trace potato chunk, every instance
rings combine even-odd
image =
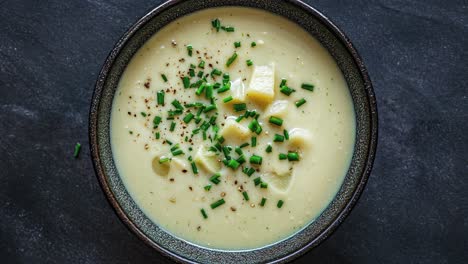
[[[236,117],[232,116],[231,116],[226,119],[226,120],[225,124],[221,131],[221,135],[226,139],[233,138],[243,139],[247,138],[250,134],[250,130],[246,127],[240,124],[236,121]]]
[[[245,88],[244,83],[243,83],[241,78],[237,78],[239,79],[234,80],[231,85],[231,95],[233,99],[228,103],[240,103],[245,102]]]
[[[203,146],[200,146],[195,156],[194,160],[197,165],[208,172],[213,173],[218,172],[221,168],[221,164],[216,154],[215,153],[208,150]]]
[[[263,105],[267,105],[271,103],[274,98],[275,93],[274,92],[274,83],[275,81],[274,76],[275,68],[273,64],[272,65],[258,66],[254,66],[254,68],[249,86],[246,93],[247,97],[251,100],[259,104]]]
[[[312,142],[312,137],[309,131],[306,130],[301,128],[294,128],[289,131],[289,143],[293,146],[298,148],[302,148],[310,146]]]
[[[152,168],[155,173],[160,176],[167,176],[170,170],[170,162],[160,163],[160,159],[162,159],[166,158],[166,157],[162,155],[158,155],[154,157],[152,161]]]
[[[270,116],[274,116],[283,118],[287,115],[289,107],[289,102],[286,100],[276,100],[278,101],[274,101],[269,107],[266,112],[268,119]]]
[[[275,171],[271,171],[266,173],[261,176],[262,180],[268,183],[272,188],[274,190],[278,192],[284,193],[288,190],[292,180],[292,170],[287,170],[289,171],[279,173]]]

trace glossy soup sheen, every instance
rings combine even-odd
[[[355,121],[353,105],[346,83],[335,61],[319,42],[294,23],[273,14],[254,9],[228,7],[204,10],[176,20],[155,34],[135,55],[122,76],[113,104],[111,120],[111,141],[114,158],[120,175],[131,196],[146,215],[161,227],[178,237],[202,246],[221,249],[250,249],[264,246],[288,237],[318,217],[331,201],[341,186],[351,160],[355,138]],[[215,87],[213,95],[217,109],[203,113],[197,118],[198,108],[183,106],[198,101],[207,106],[211,104],[204,91],[196,96],[197,87],[184,89],[183,76],[190,77],[190,84],[196,83],[201,70],[208,84],[223,83],[223,74],[228,72],[232,90],[220,94]],[[222,134],[225,140],[219,146],[231,146],[228,156],[236,160],[241,156],[235,149],[244,143],[251,144],[241,149],[246,160],[236,170],[223,164],[224,152],[212,149]],[[255,118],[254,114],[235,122],[245,111],[235,112],[233,103],[241,103],[243,96],[249,111],[256,111],[261,131],[248,129]],[[167,120],[168,111],[178,109],[172,102],[175,98],[182,104],[182,114],[175,116],[174,120]],[[202,128],[196,135],[192,133],[217,113],[216,121],[208,125],[205,141]],[[297,151],[300,161],[280,160],[278,155]],[[296,90],[288,96],[279,91],[282,78],[287,79],[286,86]],[[212,22],[217,17],[222,27],[234,27],[234,32],[214,28]],[[289,138],[281,142],[272,142],[275,134],[284,136],[284,130],[289,131]],[[262,165],[251,164],[250,158],[254,154],[262,157]],[[164,105],[158,105],[156,93],[165,90]],[[269,122],[270,116],[279,117],[283,122],[280,126]],[[225,64],[235,51],[237,57],[230,66]],[[303,83],[314,85],[313,91],[301,88]],[[183,120],[190,112],[195,116],[187,124]],[[213,209],[210,205],[222,199],[225,203]],[[250,177],[242,171],[253,167],[255,171]],[[162,119],[156,129],[153,120],[157,115]],[[303,98],[307,101],[297,108],[296,102]],[[191,63],[195,65],[193,78],[189,71]],[[235,99],[224,104],[223,100],[231,95]],[[192,45],[192,57],[188,53],[187,45]],[[192,161],[198,168],[196,175],[192,168]],[[256,137],[256,146],[252,148],[252,137]],[[221,75],[212,74],[214,69],[221,71]],[[270,85],[274,95],[265,91]],[[269,143],[273,151],[265,152]],[[251,60],[254,65],[248,66],[246,60]],[[209,181],[218,172],[220,177]],[[240,42],[241,47],[235,47],[234,42]],[[206,62],[203,68],[199,65],[202,60]],[[267,200],[261,207],[262,197]],[[162,74],[168,79],[165,83]]]

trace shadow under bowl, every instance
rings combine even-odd
[[[147,14],[131,27],[118,42],[108,57],[100,73],[95,89],[90,110],[89,131],[92,159],[101,186],[120,219],[142,240],[165,255],[179,262],[226,263],[262,263],[267,262],[280,263],[292,260],[319,244],[333,232],[350,212],[362,192],[370,174],[376,150],[377,138],[377,109],[375,97],[369,77],[361,59],[349,40],[329,19],[313,8],[297,0],[172,0],[164,3]],[[271,245],[256,249],[231,251],[204,248],[177,238],[159,227],[144,214],[128,193],[118,173],[113,158],[110,141],[110,121],[113,98],[121,76],[133,56],[144,43],[159,30],[172,21],[180,17],[202,9],[223,6],[238,6],[262,9],[287,18],[300,26],[317,39],[328,51],[336,61],[343,74],[349,88],[354,105],[356,121],[356,138],[352,160],[343,183],[335,198],[317,219],[290,237]]]

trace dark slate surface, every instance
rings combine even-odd
[[[351,1],[310,0],[309,2],[334,20],[352,39],[366,63],[373,81],[379,105],[380,134],[377,158],[371,179],[361,200],[344,224],[324,243],[296,263],[432,263],[466,263],[468,250],[468,2],[431,0]],[[108,1],[104,0],[68,1],[0,0],[0,188],[0,263],[165,263],[169,262],[141,242],[125,228],[111,209],[99,187],[90,160],[87,131],[88,111],[94,83],[103,62],[116,41],[130,25],[161,1],[129,0]],[[84,145],[80,158],[75,160],[71,155],[76,141]]]

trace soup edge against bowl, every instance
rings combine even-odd
[[[132,26],[117,43],[106,60],[99,75],[93,96],[90,112],[89,136],[93,164],[101,186],[109,201],[121,220],[142,240],[165,255],[177,261],[189,262],[205,260],[229,262],[262,261],[285,262],[294,259],[319,244],[335,230],[355,205],[365,186],[371,170],[375,155],[377,140],[377,109],[375,97],[370,80],[362,60],[346,35],[327,18],[312,7],[298,0],[273,1],[225,0],[201,3],[191,0],[173,0],[164,3],[152,10]],[[319,41],[333,57],[345,78],[353,100],[356,119],[356,139],[351,164],[343,182],[335,197],[318,218],[290,236],[273,244],[250,250],[221,250],[205,248],[180,239],[160,228],[145,217],[135,204],[130,205],[121,199],[129,200],[129,195],[118,181],[119,179],[110,150],[109,133],[110,112],[116,85],[106,85],[112,81],[117,84],[121,74],[133,55],[155,32],[177,18],[203,9],[223,6],[235,6],[257,8],[284,17],[298,25]],[[300,16],[311,19],[320,29],[309,28],[301,23]],[[321,228],[312,237],[307,230],[317,225]],[[149,34],[142,33],[145,29],[151,31],[151,24],[157,24],[155,31]],[[132,43],[134,47],[129,56],[124,52]],[[332,43],[323,43],[328,35]],[[344,67],[345,62],[352,63],[351,67]],[[324,223],[317,223],[324,220],[326,214],[330,214]],[[112,75],[121,68],[117,78]],[[352,83],[357,88],[353,89],[349,82],[354,78]],[[354,181],[350,183],[348,177],[354,177]],[[112,98],[106,101],[101,98]],[[157,233],[149,235],[149,231]],[[124,65],[118,64],[124,60]],[[355,156],[359,150],[359,157]],[[135,42],[139,35],[140,40]],[[340,55],[344,61],[339,60]]]

